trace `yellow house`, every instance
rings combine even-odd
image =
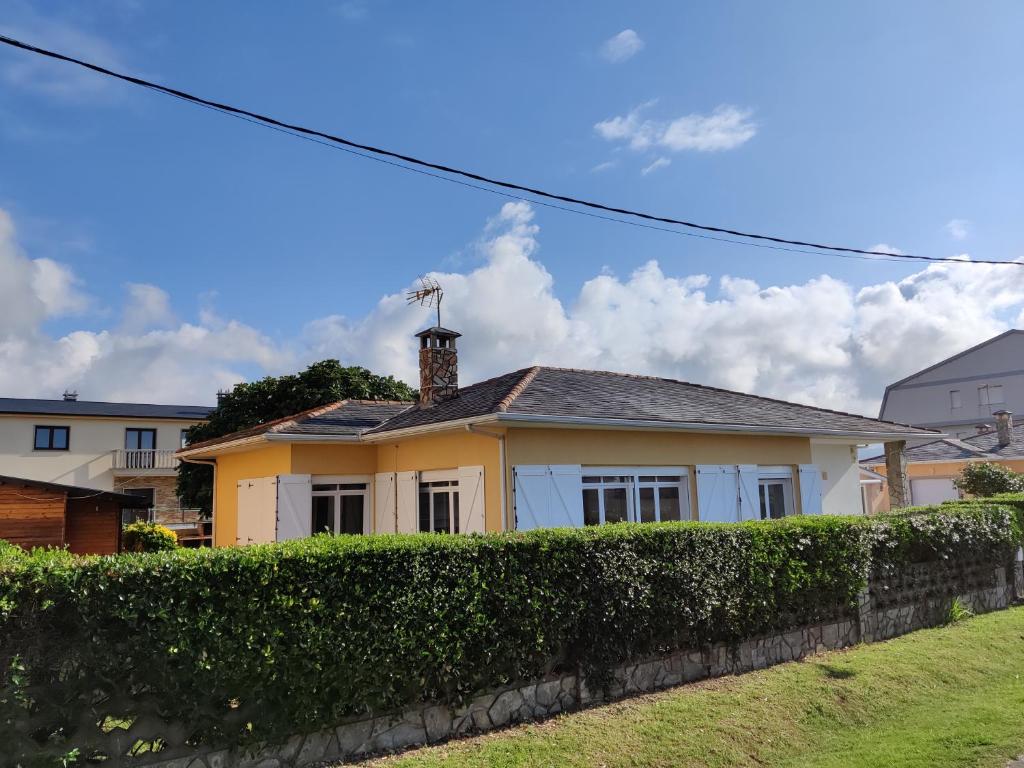
[[[605,372],[534,366],[460,388],[457,379],[456,333],[436,326],[420,333],[420,399],[418,403],[343,401],[182,449],[177,455],[184,460],[215,466],[214,537],[217,546],[291,539],[326,530],[339,533],[503,531],[624,521],[732,521],[798,514],[859,514],[861,508],[857,446],[935,436],[933,431],[668,379]]]
[[[994,414],[997,429],[987,429],[972,437],[964,439],[945,438],[931,441],[905,449],[906,473],[909,489],[909,502],[915,505],[932,504],[959,498],[960,494],[953,482],[970,463],[988,462],[1000,464],[1018,472],[1024,472],[1024,427],[1014,426],[1011,412],[999,411]],[[862,460],[862,466],[882,479],[882,483],[874,483],[874,487],[865,490],[865,500],[872,512],[889,510],[886,479],[887,469],[884,455]]]

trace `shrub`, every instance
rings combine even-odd
[[[181,722],[194,741],[255,744],[337,723],[346,717],[397,710],[421,702],[459,703],[477,692],[563,670],[582,671],[593,684],[606,681],[613,666],[631,657],[722,641],[727,642],[849,614],[875,558],[1004,558],[1015,540],[1008,508],[990,505],[930,512],[918,510],[874,519],[813,517],[739,524],[633,524],[480,536],[412,535],[318,537],[281,544],[217,550],[181,550],[128,556],[72,558],[50,551],[34,551],[0,574],[0,586],[13,608],[0,616],[0,739],[12,756],[37,750],[47,734],[66,734],[50,745],[56,751],[89,744],[87,731],[106,717]],[[27,716],[20,702],[31,702],[35,738],[16,725]]]
[[[990,497],[998,494],[1019,492],[1024,491],[1024,476],[1002,465],[990,462],[968,463],[954,483],[959,490],[974,497]]]
[[[179,545],[176,534],[166,527],[158,524],[142,521],[136,521],[125,526],[122,532],[122,549],[127,552],[139,553],[144,552],[159,552],[177,549]]]

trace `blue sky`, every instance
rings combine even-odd
[[[540,207],[501,210],[505,199],[393,169],[11,50],[0,50],[0,208],[9,217],[9,253],[59,275],[60,298],[40,287],[37,323],[7,331],[7,394],[46,394],[79,382],[94,397],[204,398],[232,380],[296,367],[328,353],[409,377],[402,339],[409,321],[385,300],[426,271],[452,274],[451,312],[468,336],[478,329],[477,356],[465,370],[477,377],[533,361],[641,369],[866,411],[875,406],[881,384],[1016,322],[1024,301],[1006,267],[968,278],[958,269],[924,273],[920,265],[811,256],[727,245],[603,222]],[[397,150],[565,193],[718,225],[862,247],[884,244],[910,252],[1006,260],[1024,257],[1023,93],[1015,74],[1024,71],[1024,5],[1014,2],[708,3],[410,3],[354,0],[316,3],[48,2],[13,0],[0,9],[0,30],[206,96]],[[635,333],[678,335],[691,315],[666,307],[683,294],[704,297],[692,316],[727,351],[710,353],[708,339],[621,357],[613,348],[634,343],[604,322],[645,289],[630,276],[653,260],[659,265],[662,320]],[[503,281],[502,291],[543,293],[546,310],[563,315],[518,337],[500,327],[532,324],[537,308],[491,300],[494,317],[470,306]],[[11,339],[81,360],[58,375],[27,375]],[[860,291],[895,286],[906,303],[935,281],[943,284],[929,303],[889,304],[866,320]],[[799,305],[831,302],[821,276],[851,303],[836,309],[838,327],[818,337],[822,322]],[[761,295],[750,310],[722,278],[786,292],[792,317]],[[493,270],[504,237],[544,273]],[[900,341],[914,349],[877,349],[889,313],[899,313]],[[237,350],[187,354],[190,330],[205,331],[211,345]],[[739,372],[708,362],[728,353],[747,360]],[[804,313],[810,320],[802,337],[783,338]],[[627,294],[593,304],[603,285]],[[137,366],[137,384],[125,384],[124,366]],[[947,299],[962,305],[963,316],[948,312]],[[836,381],[815,389],[824,369]],[[574,354],[595,336],[590,356]],[[1006,293],[993,307],[983,297]]]

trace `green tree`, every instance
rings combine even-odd
[[[358,366],[343,367],[338,360],[330,359],[314,363],[298,374],[264,378],[257,381],[237,384],[231,391],[220,395],[218,404],[206,422],[194,426],[188,430],[188,443],[195,443],[219,437],[339,400],[348,399],[412,401],[417,394],[409,386],[391,376],[380,376]],[[178,471],[177,492],[184,506],[210,511],[212,507],[212,467],[182,462]]]
[[[954,482],[958,489],[965,493],[975,497],[987,497],[1002,493],[1017,492],[1024,490],[1024,476],[1002,465],[989,462],[969,463]]]

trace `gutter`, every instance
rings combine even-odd
[[[508,531],[508,518],[506,496],[506,447],[505,434],[493,432],[478,427],[473,424],[465,424],[466,431],[472,433],[490,437],[498,440],[499,446],[500,484],[500,504],[502,524],[502,531]]]

